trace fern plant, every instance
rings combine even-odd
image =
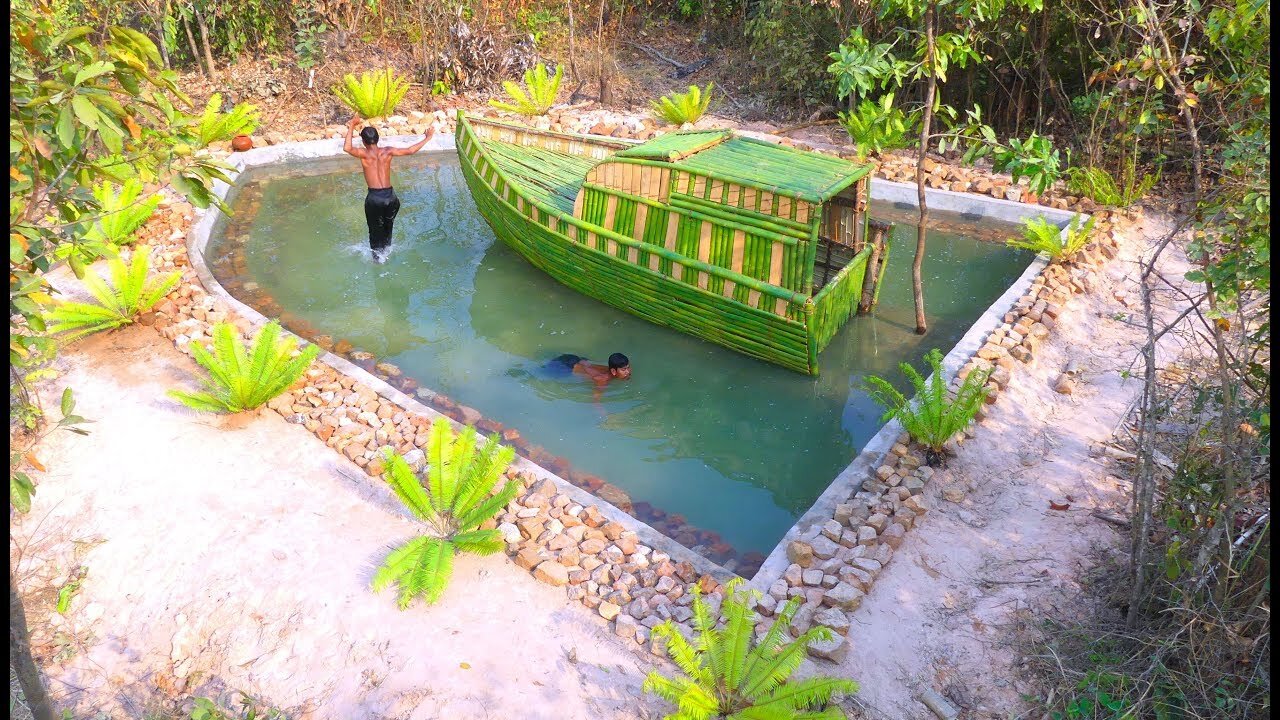
[[[1009,246],[1047,254],[1056,262],[1070,261],[1088,243],[1095,221],[1091,216],[1081,227],[1079,223],[1080,216],[1076,214],[1068,225],[1065,233],[1042,217],[1024,220],[1024,238],[1012,238],[1006,241]]]
[[[709,83],[705,89],[691,85],[686,93],[673,93],[651,102],[651,107],[655,116],[669,123],[677,125],[695,122],[703,116],[709,107],[714,83]]]
[[[199,343],[191,343],[192,357],[210,373],[201,381],[206,390],[198,392],[170,390],[168,394],[189,407],[201,411],[234,413],[259,407],[282,393],[298,380],[320,351],[316,345],[308,345],[295,358],[296,339],[290,336],[279,342],[280,326],[275,320],[262,327],[255,337],[251,347],[247,352],[237,330],[229,323],[219,323],[212,329],[213,347],[212,353]]]
[[[783,642],[800,602],[795,597],[783,607],[766,635],[752,648],[755,614],[748,606],[749,598],[759,596],[758,591],[738,592],[741,577],[728,582],[718,620],[712,617],[696,585],[693,589],[693,623],[699,637],[691,644],[670,620],[654,628],[654,637],[665,639],[667,653],[685,677],[669,678],[653,670],[647,677],[642,688],[677,705],[678,711],[666,716],[666,720],[709,720],[713,718],[776,720],[836,720],[846,717],[838,707],[825,707],[835,692],[854,693],[859,688],[853,680],[823,677],[787,682],[805,656],[808,645],[815,640],[829,641],[834,637],[830,628],[814,626],[790,642]]]
[[[553,75],[548,72],[544,64],[539,63],[533,68],[527,69],[524,74],[524,88],[512,81],[503,81],[503,88],[514,102],[510,103],[493,100],[488,101],[492,107],[526,116],[536,116],[545,115],[554,103],[563,74],[563,68],[557,64]]]
[[[338,99],[365,119],[392,115],[409,88],[409,83],[406,78],[396,75],[392,67],[384,70],[362,73],[358,80],[354,74],[345,74],[342,84],[333,86],[332,91]]]
[[[492,491],[514,458],[514,450],[499,445],[497,435],[490,435],[484,445],[478,448],[476,428],[468,426],[456,437],[449,421],[439,418],[432,425],[427,448],[428,470],[425,485],[413,472],[403,457],[388,449],[386,453],[386,476],[392,489],[414,516],[431,527],[435,534],[420,536],[393,550],[373,577],[372,590],[380,592],[394,582],[399,586],[398,605],[403,611],[417,596],[423,596],[427,603],[434,603],[440,598],[450,578],[454,555],[462,551],[487,556],[501,550],[504,544],[499,530],[479,528],[513,499],[519,488],[515,481],[509,479],[496,493]]]
[[[260,113],[257,107],[248,103],[240,103],[225,113],[221,113],[222,95],[215,92],[209,99],[199,121],[198,130],[198,137],[201,147],[206,147],[211,143],[228,140],[240,135],[248,135],[255,131],[259,125]]]
[[[1160,172],[1144,173],[1139,180],[1135,162],[1131,158],[1123,164],[1119,181],[1106,170],[1100,167],[1083,167],[1071,168],[1068,172],[1068,189],[1071,193],[1087,197],[1103,205],[1118,207],[1129,207],[1144,197],[1159,180]]]
[[[910,379],[915,391],[915,399],[909,399],[885,379],[874,375],[866,377],[865,386],[872,398],[887,409],[881,421],[896,418],[909,435],[927,448],[927,461],[932,467],[942,460],[946,442],[969,425],[983,404],[988,393],[986,385],[991,370],[974,370],[968,374],[953,397],[948,390],[942,366],[943,354],[935,347],[924,356],[933,373],[928,380],[908,363],[900,363],[900,370]]]
[[[179,282],[181,273],[175,272],[159,277],[150,277],[149,250],[145,245],[135,248],[127,265],[118,255],[107,260],[108,276],[86,273],[83,279],[84,285],[97,303],[62,302],[45,316],[46,329],[52,333],[65,333],[65,339],[74,340],[99,331],[117,328],[132,323],[139,314],[147,311],[167,295]]]
[[[158,193],[142,200],[138,199],[143,189],[142,182],[135,178],[129,178],[117,190],[112,184],[104,182],[93,187],[93,194],[98,203],[101,216],[86,234],[86,240],[105,241],[115,245],[125,244],[132,241],[135,233],[154,213],[163,196]]]
[[[854,111],[839,113],[839,120],[854,143],[858,161],[865,161],[870,153],[880,153],[886,150],[907,147],[908,136],[918,121],[920,115],[919,111],[908,114],[893,106],[893,93],[888,93],[876,101],[863,99]]]

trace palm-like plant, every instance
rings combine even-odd
[[[358,80],[354,74],[345,74],[342,84],[333,86],[332,91],[339,100],[366,119],[392,115],[409,88],[409,83],[406,78],[396,75],[393,69],[387,68],[383,71],[363,72]]]
[[[434,534],[418,537],[393,550],[373,577],[372,589],[378,593],[394,582],[399,586],[398,606],[403,610],[419,595],[430,604],[440,598],[451,576],[453,556],[461,551],[487,556],[502,549],[503,541],[499,530],[479,528],[513,499],[520,487],[514,480],[508,480],[496,493],[492,491],[515,456],[511,447],[499,446],[497,435],[491,435],[478,450],[475,427],[468,426],[456,437],[449,421],[439,418],[432,425],[427,449],[428,471],[425,487],[401,456],[389,449],[386,453],[386,475],[392,489],[414,516],[432,527]]]
[[[135,178],[129,178],[117,189],[110,183],[101,183],[93,188],[93,194],[99,205],[101,217],[86,234],[87,240],[104,240],[116,245],[124,244],[132,241],[135,233],[154,213],[163,196],[158,193],[142,200],[138,199],[143,189],[142,182]]]
[[[942,459],[946,442],[970,424],[985,401],[988,392],[985,386],[991,370],[974,370],[968,374],[953,397],[949,393],[942,366],[943,355],[936,347],[926,354],[925,359],[932,371],[931,377],[927,380],[908,363],[900,363],[899,368],[910,380],[915,390],[915,399],[909,399],[885,379],[873,375],[866,377],[865,386],[872,398],[887,409],[882,421],[895,417],[913,439],[926,446],[929,465],[935,465]]]
[[[1068,189],[1071,193],[1085,196],[1101,204],[1116,207],[1127,207],[1142,199],[1159,180],[1160,171],[1150,174],[1145,173],[1139,179],[1135,161],[1131,158],[1123,163],[1119,181],[1106,170],[1100,167],[1078,167],[1068,169]]]
[[[751,647],[756,614],[748,608],[748,597],[759,597],[759,592],[739,593],[740,577],[726,584],[724,600],[719,615],[723,628],[711,615],[696,585],[693,589],[693,622],[699,638],[690,643],[670,620],[654,628],[654,636],[666,641],[666,652],[686,677],[669,678],[653,670],[646,679],[642,688],[678,705],[678,710],[665,720],[709,720],[714,717],[735,720],[840,720],[846,716],[838,707],[824,707],[835,692],[854,693],[859,688],[853,680],[822,677],[787,682],[804,658],[808,645],[815,640],[830,641],[833,637],[831,629],[816,625],[789,643],[782,642],[800,603],[795,597],[779,612],[774,624],[755,647]]]
[[[199,343],[191,343],[192,357],[210,373],[202,382],[206,390],[199,392],[170,390],[168,394],[189,407],[200,411],[233,413],[257,408],[282,393],[300,377],[321,350],[315,345],[306,346],[297,356],[293,356],[297,343],[292,335],[279,342],[280,325],[273,321],[262,327],[255,337],[251,348],[247,353],[238,331],[229,323],[219,323],[212,329],[213,347],[212,353]]]
[[[705,89],[691,85],[686,93],[673,93],[651,102],[651,109],[655,116],[669,123],[678,125],[695,122],[704,115],[709,106],[714,83],[709,83]]]
[[[1068,224],[1065,234],[1058,227],[1039,217],[1024,221],[1024,238],[1011,238],[1005,242],[1010,246],[1047,254],[1055,261],[1059,262],[1071,260],[1088,243],[1095,221],[1092,216],[1080,227],[1080,215],[1076,214]]]
[[[117,328],[132,323],[138,315],[150,309],[170,292],[180,280],[180,273],[176,272],[158,277],[149,277],[149,248],[144,246],[135,247],[128,265],[118,256],[108,259],[108,275],[85,274],[83,283],[97,303],[63,302],[45,316],[46,329],[52,333],[65,333],[66,340],[74,340],[99,331]]]
[[[527,69],[524,74],[524,88],[512,81],[503,81],[503,88],[514,102],[510,103],[490,99],[489,104],[495,108],[528,116],[538,116],[546,114],[554,103],[563,74],[563,68],[557,64],[553,75],[548,72],[544,64],[539,63],[533,68]]]
[[[260,114],[257,107],[248,103],[240,103],[226,113],[221,113],[222,95],[215,92],[209,99],[198,123],[198,136],[200,147],[205,147],[212,143],[231,139],[239,135],[248,135],[255,131],[259,125]]]

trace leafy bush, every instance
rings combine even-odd
[[[202,148],[212,143],[231,139],[239,135],[249,135],[258,127],[260,115],[258,108],[248,103],[241,103],[233,107],[230,112],[221,113],[222,95],[215,92],[209,99],[198,124],[198,138]]]
[[[297,66],[301,69],[306,70],[314,67],[323,60],[323,52],[322,35],[329,30],[327,24],[323,22],[317,22],[313,9],[306,4],[297,4],[295,8],[295,43],[294,48],[297,59]]]
[[[893,45],[886,43],[872,44],[863,34],[861,27],[855,27],[836,51],[827,55],[833,61],[826,70],[837,78],[837,96],[842,100],[850,96],[862,98],[868,95],[877,87],[893,85],[900,86],[909,66],[908,62],[897,59],[892,53]]]
[[[993,149],[993,169],[997,172],[1009,171],[1015,183],[1022,177],[1028,177],[1030,190],[1038,195],[1044,194],[1058,180],[1062,173],[1059,153],[1048,138],[1033,133],[1024,141],[1017,138],[1012,138],[1007,146],[997,144]]]
[[[554,75],[549,74],[544,64],[540,63],[524,72],[524,88],[511,81],[503,81],[503,88],[515,103],[507,103],[490,99],[489,104],[493,107],[526,116],[536,116],[545,115],[554,103],[563,74],[563,68],[557,64]]]
[[[291,335],[279,343],[280,325],[273,320],[258,332],[247,354],[237,330],[229,323],[220,323],[212,329],[213,353],[199,343],[191,343],[192,357],[210,373],[202,382],[206,391],[194,392],[171,390],[168,394],[189,407],[201,411],[234,413],[259,407],[282,393],[300,377],[321,350],[314,345],[309,345],[293,358],[297,342]]]
[[[819,677],[787,682],[804,658],[809,644],[815,640],[830,641],[834,635],[828,627],[814,626],[789,643],[783,643],[800,601],[793,597],[779,612],[777,618],[763,638],[752,648],[755,614],[748,606],[748,600],[759,592],[738,593],[741,578],[734,578],[725,588],[725,596],[719,615],[724,627],[717,627],[718,619],[712,617],[697,588],[693,588],[693,622],[700,639],[690,644],[670,620],[654,628],[654,637],[665,640],[667,654],[686,676],[672,679],[652,670],[642,688],[678,705],[679,710],[665,720],[700,720],[714,718],[765,718],[781,720],[792,718],[844,718],[839,708],[824,708],[834,692],[853,693],[859,688],[853,680]]]
[[[673,124],[680,125],[695,122],[704,115],[709,106],[714,83],[709,83],[704,90],[692,84],[686,93],[673,93],[651,102],[651,107],[655,116]]]
[[[364,119],[392,115],[409,88],[408,79],[396,75],[391,67],[382,71],[364,72],[358,80],[354,74],[345,74],[342,84],[333,86],[332,91],[339,100],[356,112]]]
[[[98,203],[100,218],[89,231],[86,239],[106,241],[116,245],[125,244],[132,241],[134,234],[154,213],[163,196],[157,193],[141,201],[137,200],[143,189],[143,184],[135,178],[130,178],[123,183],[116,192],[110,183],[103,183],[93,187],[93,194]]]
[[[1076,214],[1072,219],[1066,229],[1065,237],[1059,228],[1041,217],[1024,221],[1024,237],[1007,240],[1009,246],[1047,254],[1055,261],[1068,261],[1078,253],[1088,243],[1095,221],[1091,216],[1081,228],[1079,224],[1080,215]]]
[[[255,698],[241,693],[241,707],[239,711],[225,709],[213,700],[205,697],[196,698],[188,720],[288,720],[287,716],[280,709],[273,707],[264,708],[259,706],[258,702]]]
[[[429,604],[440,598],[450,578],[453,556],[460,551],[488,556],[504,548],[499,530],[479,528],[515,497],[520,485],[509,479],[496,493],[490,494],[514,458],[514,450],[499,445],[497,434],[491,435],[482,447],[476,449],[477,435],[474,427],[468,426],[456,438],[449,420],[437,419],[432,426],[427,449],[428,471],[425,487],[403,458],[389,449],[386,453],[386,476],[392,489],[414,516],[434,528],[435,536],[426,535],[413,539],[391,552],[373,578],[372,589],[378,593],[394,582],[399,586],[398,606],[405,610],[416,596],[423,596]]]
[[[910,380],[915,390],[915,398],[910,400],[885,379],[873,375],[866,377],[865,386],[872,398],[887,409],[882,420],[896,418],[912,438],[927,447],[930,466],[941,460],[946,442],[969,425],[984,402],[987,395],[986,383],[990,374],[990,370],[974,370],[967,375],[953,398],[948,390],[942,366],[943,354],[935,347],[924,356],[933,373],[928,381],[908,363],[900,363],[899,368]]]
[[[65,339],[69,341],[97,332],[123,326],[132,323],[138,315],[150,309],[174,288],[180,280],[180,273],[174,272],[164,276],[149,278],[149,249],[143,245],[135,248],[127,266],[119,256],[108,259],[109,279],[93,274],[86,274],[83,281],[86,288],[98,303],[62,302],[45,316],[47,330],[52,333],[66,333]]]
[[[1127,207],[1142,199],[1159,180],[1160,172],[1152,174],[1144,173],[1140,180],[1137,176],[1136,163],[1130,160],[1124,163],[1119,182],[1105,169],[1097,167],[1069,168],[1067,185],[1069,192],[1087,197],[1101,204],[1116,207]]]
[[[920,115],[919,110],[908,115],[893,105],[893,93],[887,93],[877,101],[866,99],[861,101],[854,112],[839,112],[840,122],[854,143],[858,159],[865,160],[871,152],[879,154],[885,150],[906,147]]]

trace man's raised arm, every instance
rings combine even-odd
[[[428,143],[435,133],[435,128],[430,128],[428,132],[421,141],[411,146],[404,148],[391,148],[392,155],[397,156],[411,155],[415,153]]]
[[[355,157],[362,158],[366,156],[363,148],[353,148],[352,137],[355,127],[359,125],[360,121],[358,117],[352,117],[347,124],[347,130],[344,142],[343,151]]]

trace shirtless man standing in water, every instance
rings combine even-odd
[[[360,159],[368,188],[365,204],[365,212],[369,233],[369,240],[374,259],[378,263],[385,262],[390,246],[394,220],[400,208],[400,202],[390,184],[391,157],[415,154],[435,135],[433,127],[420,142],[406,148],[379,147],[379,133],[371,126],[366,127],[360,132],[363,148],[353,147],[352,134],[361,121],[355,116],[347,123],[347,131],[343,148],[346,153]]]

